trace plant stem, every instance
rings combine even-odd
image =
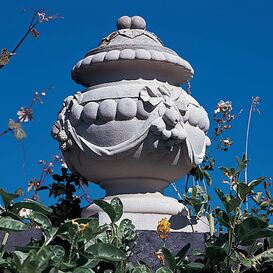
[[[253,109],[254,104],[255,100],[255,98],[252,98],[252,101],[251,106],[249,110],[247,126],[246,133],[245,151],[245,155],[247,162],[244,173],[245,177],[245,182],[247,185],[248,181],[248,156],[249,140],[249,136],[251,121]],[[249,208],[248,200],[247,196],[246,198],[246,208],[247,212]]]
[[[31,32],[34,28],[34,27],[40,23],[38,19],[38,21],[34,23],[35,18],[37,14],[40,10],[35,12],[34,13],[31,20],[27,30],[26,32],[20,40],[12,51],[10,56],[8,57],[11,58],[15,54],[18,49],[25,40],[27,37]],[[0,69],[1,69],[6,65],[0,65]]]
[[[76,244],[77,235],[78,235],[76,231],[75,234],[72,240],[69,252],[68,261],[70,263],[72,259],[72,255],[74,250],[75,242]]]
[[[249,111],[248,118],[246,133],[246,137],[245,150],[245,156],[248,161],[248,154],[249,138],[249,134],[251,122],[252,112],[253,104],[253,100]],[[245,183],[249,182],[248,181],[248,170],[247,163],[245,170]]]
[[[92,200],[85,189],[83,184],[84,183],[80,182],[80,187],[84,194],[84,196],[87,202],[91,205],[93,202]]]
[[[13,130],[9,128],[0,133],[0,137]]]
[[[5,232],[1,245],[0,250],[1,254],[0,252],[0,258],[2,258],[4,254],[4,248],[7,243],[8,239],[10,234],[7,232]]]
[[[171,184],[177,195],[180,200],[184,200],[183,199],[179,191],[175,182],[171,183]]]

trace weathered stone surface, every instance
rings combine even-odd
[[[156,231],[146,231],[140,230],[136,232],[138,237],[137,239],[133,257],[132,256],[130,260],[135,264],[141,261],[150,266],[153,270],[157,269],[160,265],[159,261],[155,258],[155,252],[159,250],[163,246],[163,242],[157,235]],[[204,244],[206,235],[204,233],[196,232],[171,232],[168,237],[166,241],[166,247],[175,255],[182,247],[188,243],[190,243],[191,247],[188,253],[190,258],[194,258],[191,251],[198,250],[202,252],[206,249]],[[5,248],[6,251],[14,251],[16,247],[25,247],[30,243],[31,239],[38,240],[42,239],[42,234],[41,230],[32,228],[25,231],[19,232],[12,232]],[[0,231],[0,240],[2,241],[4,233]]]
[[[163,241],[160,239],[155,231],[138,231],[137,233],[138,235],[137,244],[134,251],[135,255],[130,260],[135,264],[141,261],[149,266],[154,270],[160,267],[160,262],[156,259],[155,254],[159,249],[163,247]],[[174,255],[177,254],[180,249],[188,243],[190,243],[191,247],[188,253],[190,258],[194,259],[191,253],[195,250],[198,250],[204,253],[205,247],[205,233],[194,232],[190,233],[186,232],[181,232],[179,233],[170,233],[166,241],[166,246]]]
[[[30,229],[20,232],[11,232],[7,243],[5,247],[5,251],[11,252],[9,251],[14,251],[16,247],[22,247],[26,246],[30,243],[32,239],[37,240],[41,240],[42,238],[42,233],[40,229],[30,228]],[[4,236],[4,232],[0,231],[0,241],[2,242]]]
[[[193,77],[193,70],[190,64],[179,56],[172,50],[164,46],[158,37],[153,33],[146,30],[146,23],[144,19],[138,16],[129,17],[124,15],[117,21],[117,30],[101,41],[98,47],[90,51],[72,68],[72,78],[78,83],[88,88],[67,98],[52,131],[53,137],[58,140],[68,167],[76,173],[102,186],[106,190],[108,202],[114,196],[118,196],[123,200],[130,200],[125,202],[125,213],[138,213],[139,221],[135,217],[137,230],[142,228],[141,220],[144,214],[148,212],[157,220],[162,214],[169,218],[173,215],[181,214],[185,207],[176,200],[168,198],[162,195],[164,188],[187,173],[195,166],[201,163],[205,154],[206,147],[210,144],[207,134],[209,123],[207,113],[196,100],[179,86]],[[85,210],[85,217],[96,213],[97,208],[92,205],[89,210]],[[131,209],[130,202],[136,205]]]
[[[82,112],[82,116],[81,116],[83,120],[87,123],[91,123],[96,120],[97,116],[97,115],[99,104],[95,102],[88,102],[84,107]]]

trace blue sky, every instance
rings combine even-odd
[[[273,175],[271,156],[273,152],[272,142],[273,132],[272,97],[273,31],[273,2],[269,0],[242,0],[150,1],[145,0],[131,1],[93,1],[81,0],[77,1],[51,0],[44,1],[10,0],[1,2],[0,33],[0,47],[12,50],[25,31],[31,16],[30,12],[21,13],[24,8],[46,8],[54,14],[59,14],[65,18],[40,25],[38,29],[41,34],[39,38],[29,37],[8,65],[0,71],[1,93],[2,97],[0,110],[1,130],[6,129],[9,118],[16,118],[16,113],[20,106],[27,106],[32,98],[34,91],[39,91],[51,86],[55,87],[44,99],[44,105],[34,107],[34,121],[25,125],[28,137],[24,142],[26,158],[25,175],[22,170],[23,157],[22,146],[10,133],[0,138],[0,146],[2,157],[0,167],[1,175],[0,186],[12,191],[19,187],[25,188],[29,179],[39,177],[41,166],[36,163],[40,159],[48,160],[59,152],[57,143],[50,137],[50,130],[64,98],[84,89],[70,79],[70,69],[87,51],[97,46],[101,39],[115,30],[116,20],[123,15],[140,15],[146,19],[147,29],[157,34],[165,44],[191,63],[195,71],[195,75],[192,81],[192,94],[204,107],[212,115],[215,106],[220,99],[232,101],[235,111],[245,110],[235,121],[232,131],[227,135],[232,137],[234,145],[227,154],[216,153],[217,164],[231,166],[235,155],[240,155],[244,152],[247,112],[250,106],[252,95],[261,97],[260,114],[254,113],[251,126],[249,153],[250,160],[249,171],[249,179],[264,175],[269,176]],[[89,191],[92,198],[103,196],[103,191],[91,184]],[[220,186],[222,176],[218,173],[214,175],[214,186]],[[176,196],[170,187],[165,194]],[[210,133],[213,133],[213,121]],[[184,182],[179,182],[180,188]]]

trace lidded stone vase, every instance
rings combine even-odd
[[[144,19],[138,16],[129,17],[123,16],[117,20],[117,29],[101,41],[98,47],[88,52],[72,69],[72,79],[86,88],[84,90],[66,98],[57,120],[52,129],[52,135],[59,142],[65,161],[74,174],[78,174],[91,181],[96,183],[106,190],[106,200],[110,200],[114,196],[119,196],[123,202],[125,214],[134,214],[136,224],[140,215],[157,215],[156,219],[164,215],[176,215],[185,212],[185,207],[172,198],[162,195],[163,190],[171,183],[179,179],[197,165],[201,163],[204,157],[206,148],[210,143],[207,133],[209,126],[208,115],[202,106],[189,94],[180,87],[184,83],[192,79],[194,73],[190,64],[164,45],[156,35],[146,30],[146,23]],[[100,212],[97,206],[93,205],[85,210],[84,215],[90,215]]]

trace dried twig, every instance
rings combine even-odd
[[[56,15],[46,15],[45,11],[47,11],[43,9],[39,9],[41,10],[33,11],[33,15],[28,26],[27,30],[17,44],[14,49],[10,52],[5,48],[1,50],[0,57],[0,69],[1,69],[6,65],[8,64],[11,57],[13,57],[18,49],[29,35],[32,34],[33,37],[38,37],[40,34],[36,28],[39,24],[53,20],[59,18],[63,18],[63,17]]]

